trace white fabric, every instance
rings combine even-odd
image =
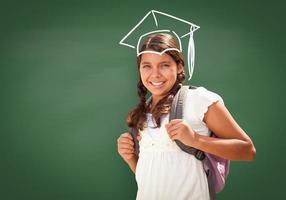
[[[169,114],[166,114],[161,117],[161,128],[150,128],[155,126],[152,116],[149,112],[147,115],[148,121],[148,127],[138,133],[142,136],[140,143],[140,152],[135,175],[138,188],[136,200],[209,200],[209,195],[207,179],[202,166],[202,162],[198,160],[192,155],[185,153],[177,146],[175,142],[170,139],[167,133],[164,125],[168,122]],[[190,125],[196,133],[204,135],[210,135],[210,132],[206,125],[202,120],[204,115],[207,111],[208,107],[214,102],[219,101],[223,103],[222,98],[217,94],[208,90],[203,87],[199,87],[196,89],[192,89],[188,91],[185,109],[183,113],[183,117]]]

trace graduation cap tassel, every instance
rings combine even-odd
[[[188,47],[188,65],[189,79],[188,79],[189,81],[192,77],[193,72],[194,68],[195,55],[194,42],[193,36],[193,32],[191,29],[190,35]]]

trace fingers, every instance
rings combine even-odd
[[[120,153],[134,153],[134,144],[132,136],[127,132],[128,133],[125,133],[121,134],[117,141],[118,145],[118,151],[120,151]]]
[[[126,132],[128,133],[125,133],[121,134],[119,138],[117,140],[118,144],[124,143],[129,144],[133,146],[134,144],[132,136],[131,137],[130,133]]]
[[[179,129],[180,127],[181,129],[181,124],[176,124],[169,126],[167,124],[165,125],[167,132],[171,132]]]
[[[166,130],[169,136],[173,141],[174,139],[174,138],[180,130],[181,126],[182,125],[178,123],[176,124],[175,124],[171,126],[168,127],[166,124]]]
[[[169,135],[170,139],[175,140],[173,139],[177,138],[177,132],[173,131],[174,132],[170,132]]]
[[[118,146],[118,152],[123,155],[128,154],[133,154],[135,153],[135,149],[132,145],[124,143],[119,143]]]
[[[121,137],[126,138],[128,138],[132,140],[133,139],[130,133],[128,132],[124,132],[126,133],[121,134]]]
[[[130,150],[134,149],[134,146],[128,143],[120,143],[120,146],[121,148],[132,149]]]
[[[173,124],[180,122],[184,121],[182,120],[184,119],[173,119],[168,123],[175,123]]]
[[[177,138],[177,134],[179,131],[181,127],[181,124],[182,120],[180,119],[175,119],[177,120],[173,120],[169,123],[165,125],[166,129],[167,132],[170,138],[170,139],[175,140]]]
[[[168,123],[165,125],[168,127],[170,127],[177,124],[182,122],[184,120],[182,119],[174,119],[172,120]]]
[[[130,150],[132,149],[121,149],[123,148],[119,149],[119,152],[122,154],[134,154],[135,152],[135,150],[134,149]]]

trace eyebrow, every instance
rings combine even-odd
[[[163,61],[158,64],[170,64],[172,62],[168,61]],[[142,62],[141,65],[146,64],[152,64],[150,62],[144,61],[146,62]]]

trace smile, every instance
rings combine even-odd
[[[162,86],[165,82],[150,82],[151,84],[152,85],[156,87],[158,87]]]

